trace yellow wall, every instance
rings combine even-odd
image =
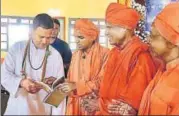
[[[61,16],[66,17],[66,27],[68,27],[67,22],[68,24],[68,18],[104,18],[105,10],[107,6],[110,2],[117,2],[117,0],[2,0],[2,6],[1,13],[2,15],[19,16],[34,16],[38,13],[46,12],[51,8],[59,9],[61,14]]]
[[[1,58],[4,58],[6,54],[6,52],[2,51],[1,52]]]
[[[67,37],[68,33],[68,18],[104,18],[105,14],[105,11],[109,3],[113,2],[117,2],[117,0],[1,0],[1,15],[18,16],[27,16],[34,17],[36,14],[41,13],[47,12],[50,8],[58,9],[60,11],[61,15],[61,16],[66,18],[66,38],[69,38]],[[6,53],[2,52],[1,53],[1,57],[5,56]],[[124,3],[125,0],[120,0],[120,3]]]
[[[2,15],[6,15],[25,16],[35,16],[37,13],[46,12],[50,9],[48,8],[56,8],[60,10],[61,11],[61,15],[67,17],[80,17],[99,18],[97,17],[101,18],[104,17],[105,10],[107,6],[110,2],[117,2],[117,0],[2,0],[2,10],[1,8]]]
[[[1,15],[18,16],[29,16],[34,17],[36,14],[41,13],[47,12],[50,8],[54,8],[59,10],[61,14],[62,17],[66,17],[66,38],[69,38],[67,37],[68,29],[68,18],[104,18],[106,8],[110,2],[117,2],[117,0],[2,0],[1,3]],[[5,52],[1,52],[1,57],[5,56]]]
[[[119,0],[117,1],[121,4],[124,4],[128,6],[132,5],[131,4],[131,0]]]

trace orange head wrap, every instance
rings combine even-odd
[[[75,27],[74,25],[75,32],[77,31],[81,32],[79,33],[81,34],[86,38],[93,39],[97,39],[99,34],[99,30],[95,24],[91,21],[87,19],[80,19],[75,22]]]
[[[140,17],[139,13],[135,10],[124,5],[122,5],[118,3],[111,3],[108,7],[106,11],[106,22],[107,22],[113,25],[117,25],[128,29],[132,29],[136,28],[138,22],[140,18]]]
[[[154,24],[157,29],[162,36],[164,37],[169,41],[175,45],[178,45],[179,47],[179,2],[174,2],[176,3],[172,3],[168,5],[159,13],[154,21]]]

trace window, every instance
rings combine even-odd
[[[1,16],[1,50],[4,51],[8,51],[9,48],[15,43],[19,41],[28,40],[29,38],[29,34],[30,28],[33,22],[33,17],[24,17],[8,16]],[[63,17],[57,17],[57,18],[59,21],[61,25],[60,28],[61,28],[59,33],[59,37],[62,39],[65,39],[65,18]]]
[[[10,48],[14,43],[15,43],[19,41],[28,40],[29,38],[29,27],[30,29],[29,25],[19,24],[21,25],[14,25],[10,24],[8,27],[9,39],[10,41],[8,43]]]
[[[100,30],[99,38],[99,42],[102,46],[107,47],[108,47],[108,41],[106,37],[105,36],[105,23],[104,19],[92,18],[89,20],[93,21],[94,24],[97,25],[97,26]],[[74,28],[75,21],[79,18],[70,18],[69,20],[69,24],[68,39],[69,37],[68,42],[70,47],[72,51],[75,51],[77,49],[76,46],[75,39],[73,35],[74,31],[73,26]]]
[[[8,44],[7,43],[8,39],[7,34],[7,28],[4,24],[2,27],[1,25],[1,50],[7,50]]]
[[[58,37],[63,40],[66,40],[65,35],[65,17],[56,17],[60,23],[60,29]]]
[[[32,25],[32,23],[31,23],[33,18],[31,17],[24,17],[8,16],[1,16],[1,50],[4,51],[8,51],[8,50],[12,45],[18,41],[24,40],[28,40],[28,35],[30,27],[30,25]]]

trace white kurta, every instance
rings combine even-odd
[[[53,107],[47,104],[43,103],[44,98],[47,94],[44,90],[40,90],[39,92],[35,94],[31,94],[27,92],[22,88],[19,88],[19,85],[22,78],[21,75],[21,70],[23,57],[25,49],[27,43],[28,42],[24,41],[23,42],[19,42],[12,46],[7,55],[4,62],[1,67],[1,83],[10,94],[9,100],[7,106],[5,113],[5,115],[63,115],[65,114],[66,106],[66,100],[65,100],[60,104],[58,108]],[[48,57],[47,62],[45,78],[51,76],[60,78],[60,77],[64,76],[64,72],[62,59],[60,54],[53,48],[49,47],[50,52],[51,50],[51,55]],[[45,49],[36,49],[34,45],[31,40],[30,49],[30,59],[32,63],[33,67],[39,67],[43,60],[45,52]],[[42,68],[38,70],[33,70],[30,66],[30,65],[28,61],[28,55],[27,53],[26,66],[26,70],[27,76],[31,77],[34,80],[40,80],[42,72]]]

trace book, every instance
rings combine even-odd
[[[43,102],[53,106],[56,107],[58,107],[61,102],[68,96],[68,93],[65,93],[57,89],[60,85],[61,84],[65,82],[65,77],[61,77],[63,78],[59,78],[54,81],[51,87],[43,82],[36,82],[41,85],[44,90],[48,93],[47,95],[43,100]]]

